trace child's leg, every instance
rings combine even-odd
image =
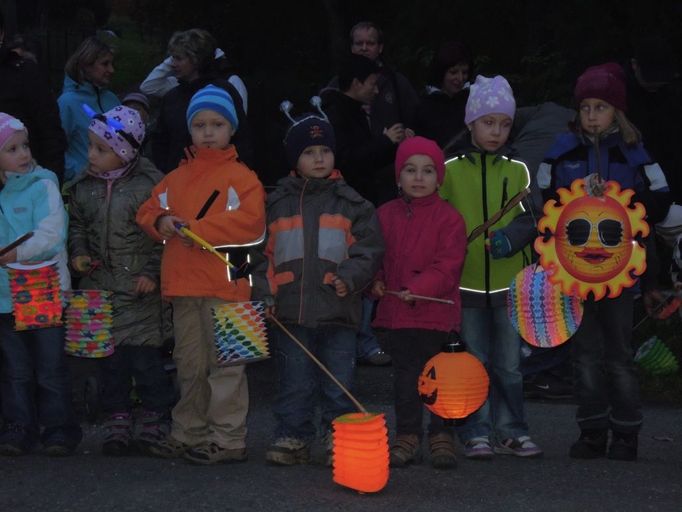
[[[388,332],[388,344],[393,363],[394,397],[397,435],[417,435],[421,440],[422,432],[422,413],[424,406],[417,389],[417,382],[423,366],[419,364],[421,358],[418,357],[420,340],[418,340],[416,335],[419,331],[412,329],[395,329]]]
[[[114,413],[126,413],[130,411],[131,407],[130,395],[131,391],[131,360],[130,347],[120,345],[115,347],[115,351],[111,356],[98,360],[98,372],[101,386],[100,401],[103,413],[108,416]]]

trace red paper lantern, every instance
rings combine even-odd
[[[336,418],[333,422],[333,481],[339,484],[361,492],[377,492],[384,488],[388,480],[389,472],[389,459],[388,434],[383,414],[363,413],[349,413]]]
[[[418,391],[427,408],[436,415],[446,419],[461,419],[468,416],[480,408],[487,398],[489,385],[489,377],[483,364],[474,356],[466,352],[462,343],[459,341],[445,346],[444,351],[431,358],[426,364],[418,382]]]

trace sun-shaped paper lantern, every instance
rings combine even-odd
[[[636,240],[637,236],[646,237],[649,233],[649,226],[644,220],[646,212],[642,203],[630,204],[634,191],[630,189],[622,189],[616,181],[607,181],[602,197],[587,195],[584,179],[576,179],[570,189],[558,188],[559,201],[550,200],[544,206],[544,215],[537,226],[542,235],[536,239],[534,246],[540,257],[540,264],[547,271],[551,281],[560,285],[563,293],[586,299],[591,291],[597,301],[607,294],[610,299],[620,295],[623,289],[634,285],[638,276],[642,275],[646,267],[645,248]]]
[[[463,344],[459,341],[447,344],[442,352],[431,358],[426,364],[418,381],[418,391],[421,398],[428,409],[435,414],[445,419],[460,419],[465,418],[480,408],[488,397],[489,377],[483,364],[474,356],[466,352]]]

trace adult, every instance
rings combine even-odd
[[[174,76],[178,80],[178,85],[169,90],[162,98],[156,126],[151,137],[151,153],[155,164],[165,174],[176,168],[182,159],[186,157],[185,148],[191,146],[191,137],[187,126],[186,111],[192,97],[199,89],[211,84],[226,90],[233,99],[239,124],[239,131],[234,135],[232,140],[238,150],[240,159],[250,166],[254,157],[248,135],[248,126],[241,96],[233,84],[224,79],[221,71],[217,69],[214,57],[216,49],[216,41],[210,33],[201,29],[192,29],[174,33],[169,40],[168,49]]]
[[[114,71],[113,61],[114,57],[114,48],[106,42],[96,37],[88,37],[79,46],[66,62],[63,89],[58,101],[62,127],[66,135],[68,145],[65,156],[65,170],[64,177],[67,182],[72,182],[84,174],[88,158],[88,128],[91,118],[84,108],[84,104],[97,113],[103,114],[121,103],[115,94],[108,90]]]
[[[21,57],[21,52],[10,43],[10,34],[6,34],[3,14],[0,10],[0,112],[4,112],[21,120],[26,126],[31,136],[30,142],[33,155],[40,165],[54,172],[62,181],[64,172],[64,154],[66,147],[66,139],[62,129],[56,100],[40,67],[32,59]]]
[[[442,44],[433,58],[430,66],[429,79],[425,92],[416,109],[414,121],[412,126],[416,134],[435,140],[447,153],[459,148],[455,145],[457,140],[463,140],[465,145],[469,142],[469,138],[459,136],[467,133],[466,126],[464,122],[465,108],[469,95],[469,78],[473,68],[471,51],[463,43],[456,41],[449,41]]]

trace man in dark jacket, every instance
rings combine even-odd
[[[26,126],[30,135],[31,150],[34,157],[40,165],[54,172],[61,182],[64,174],[64,154],[66,147],[66,139],[62,129],[56,100],[41,69],[34,61],[22,58],[7,42],[9,38],[5,32],[3,15],[0,11],[0,112],[5,112],[21,120]]]

